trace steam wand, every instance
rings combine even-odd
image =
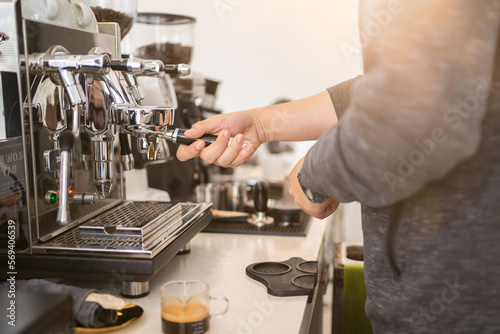
[[[60,224],[65,224],[69,223],[70,219],[69,204],[68,199],[68,195],[70,172],[70,155],[71,151],[74,141],[74,136],[70,130],[66,130],[61,133],[59,140],[61,153],[60,156],[60,185],[59,190],[60,194],[59,199],[59,205],[56,222]]]

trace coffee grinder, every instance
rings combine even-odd
[[[130,56],[146,59],[159,59],[166,63],[190,63],[193,55],[195,27],[196,19],[188,16],[165,13],[156,13],[146,12],[137,14],[136,22],[128,37],[123,42],[123,49],[128,51]],[[166,191],[173,200],[187,201],[194,200],[194,188],[200,183],[206,182],[206,174],[201,160],[197,158],[182,162],[174,158],[177,147],[171,143],[167,143],[169,154],[163,159],[156,160],[152,162],[140,157],[136,160],[136,167],[145,169],[149,187]],[[202,119],[199,106],[195,105],[192,99],[192,93],[188,96],[182,91],[178,91],[178,82],[196,82],[198,77],[192,74],[190,76],[168,75],[161,78],[152,78],[140,77],[139,81],[144,91],[144,102],[149,104],[153,101],[161,100],[165,103],[176,105],[177,112],[174,121],[174,127],[183,128],[189,128],[196,122]]]

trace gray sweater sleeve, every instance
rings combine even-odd
[[[354,88],[350,106],[340,121],[323,135],[307,154],[303,168],[302,183],[315,192],[333,197],[342,202],[358,201],[373,208],[390,205],[418,191],[429,181],[441,178],[459,163],[474,154],[481,139],[481,123],[486,110],[494,62],[499,23],[499,2],[495,0],[474,1],[466,0],[402,0],[399,12],[394,14],[390,22],[372,39],[363,43],[364,74]],[[374,19],[364,10],[363,4],[373,10],[374,5],[360,1],[360,31]],[[388,1],[379,1],[380,10],[388,7]]]
[[[353,78],[349,79],[327,89],[328,92],[332,100],[335,110],[338,119],[340,119],[348,108],[350,103],[353,87],[358,80],[362,77],[358,76]]]

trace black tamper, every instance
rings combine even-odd
[[[270,188],[268,183],[264,181],[260,181],[255,184],[253,189],[255,214],[246,221],[258,227],[262,227],[268,225],[273,224],[274,218],[266,216],[267,206],[269,196]]]

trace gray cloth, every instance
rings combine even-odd
[[[28,280],[16,280],[16,291],[22,291],[36,293],[59,294],[70,295],[72,300],[73,313],[73,317],[79,327],[80,326],[94,328],[102,327],[106,325],[111,325],[117,321],[117,311],[104,309],[98,304],[94,302],[85,302],[85,300],[89,294],[96,291],[67,285],[55,283],[47,280],[39,279],[32,279]],[[3,283],[0,287],[1,291],[7,283]]]
[[[500,77],[494,77],[497,41],[500,23],[500,2],[496,0],[417,0],[385,1],[361,0],[360,5],[360,28],[363,44],[364,76],[354,85],[350,106],[337,125],[331,128],[308,153],[303,168],[302,183],[313,191],[334,197],[343,202],[358,201],[362,204],[367,296],[366,310],[376,333],[500,333],[500,204]],[[397,276],[391,265],[387,239],[391,218],[396,216],[399,227],[394,233],[394,260],[402,275]]]

